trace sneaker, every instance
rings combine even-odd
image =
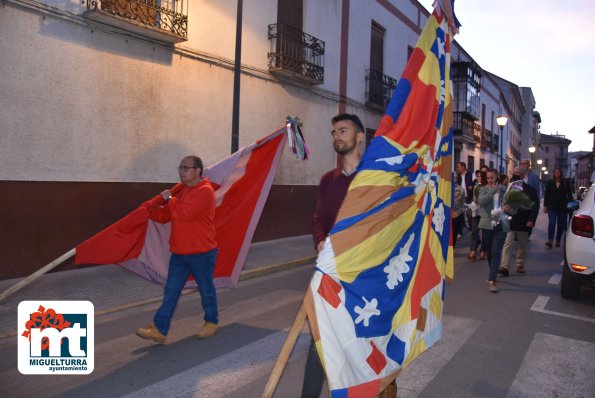
[[[494,281],[489,281],[488,284],[488,290],[492,293],[498,293],[498,289],[496,288],[495,283]]]
[[[210,322],[205,321],[203,327],[203,328],[197,335],[198,338],[203,339],[209,338],[218,332],[218,325]]]
[[[161,333],[155,326],[156,325],[150,324],[146,329],[140,328],[137,329],[136,334],[140,337],[146,339],[152,340],[159,344],[165,344],[166,336]]]
[[[552,241],[547,241],[545,244],[547,247],[552,248]]]
[[[503,276],[509,276],[509,270],[507,268],[501,267],[498,270],[498,274],[502,275]]]
[[[469,253],[467,258],[471,260],[476,260],[476,252],[473,250],[472,249]]]
[[[462,239],[463,236],[460,234],[458,234],[456,240],[457,238],[457,241]]]
[[[483,251],[481,251],[480,254],[480,260],[482,260],[486,259],[487,255],[487,253]]]

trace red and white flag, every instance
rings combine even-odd
[[[297,140],[308,153],[298,127],[288,122],[287,126],[243,148],[219,162],[205,169],[203,174],[210,180],[215,190],[216,204],[215,224],[219,251],[215,268],[215,286],[220,287],[236,287],[253,235],[272,184],[288,133],[298,134]],[[170,230],[170,223],[160,224],[149,219],[149,209],[144,204],[126,216],[76,247],[75,264],[118,264],[158,284],[165,285],[170,254],[168,241]],[[181,182],[171,189],[174,196],[181,187]],[[188,280],[186,287],[197,286],[193,280]],[[297,139],[293,136],[292,143]]]

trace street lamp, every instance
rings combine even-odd
[[[542,159],[538,159],[537,162],[538,165],[540,165],[544,162],[543,161]]]
[[[500,143],[499,147],[500,151],[500,172],[502,172],[503,154],[503,150],[502,146],[503,140],[503,131],[504,127],[507,123],[509,117],[505,115],[501,115],[497,117],[496,116],[496,120],[500,130]]]
[[[530,168],[532,171],[535,162],[534,161],[535,156],[536,148],[535,146],[532,146],[528,148],[528,150],[530,154]]]

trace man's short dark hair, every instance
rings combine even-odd
[[[186,157],[192,159],[194,167],[199,168],[200,168],[200,175],[202,176],[204,168],[203,167],[203,163],[200,157],[193,155],[191,155]]]
[[[467,167],[465,162],[459,162],[460,167],[461,165],[466,171],[467,169]]]
[[[364,128],[363,124],[358,116],[354,114],[350,114],[344,113],[336,116],[332,118],[332,124],[336,124],[335,123],[340,121],[347,120],[351,121],[358,129],[358,132],[364,132]]]

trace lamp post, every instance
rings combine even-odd
[[[496,120],[500,130],[500,142],[499,146],[500,154],[500,159],[499,172],[502,173],[503,154],[503,150],[502,146],[503,142],[503,130],[508,120],[508,116],[504,115],[499,115],[501,116],[496,117]]]

